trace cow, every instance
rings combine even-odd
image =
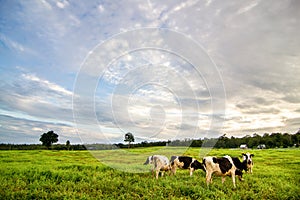
[[[252,175],[253,171],[253,167],[254,163],[253,162],[252,157],[254,157],[254,154],[250,154],[249,152],[245,153],[242,153],[243,159],[243,163],[246,162],[246,171],[251,173]]]
[[[165,171],[167,171],[171,170],[170,163],[168,158],[162,155],[151,155],[153,156],[149,156],[144,164],[145,165],[149,164],[153,164],[152,173],[154,176],[154,170],[156,173],[156,179],[158,179],[159,172],[161,172],[161,176],[163,176]]]
[[[212,184],[212,174],[214,174],[218,176],[222,176],[222,183],[224,183],[226,175],[227,176],[231,176],[234,188],[236,188],[235,179],[236,174],[241,182],[242,181],[243,181],[242,177],[243,173],[242,171],[244,168],[242,164],[238,158],[231,158],[231,157],[227,155],[225,156],[220,158],[212,156],[208,156],[203,158],[203,166],[204,170],[206,173],[206,179],[207,187],[211,182]],[[243,169],[239,168],[242,167]]]
[[[172,156],[170,161],[171,163],[171,169],[173,174],[175,175],[176,173],[176,168],[187,169],[189,169],[190,175],[191,177],[193,173],[193,172],[198,169],[203,169],[203,167],[201,163],[195,159],[191,157],[187,156]]]

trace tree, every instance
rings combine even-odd
[[[129,132],[125,134],[125,138],[124,141],[127,142],[128,142],[128,148],[130,148],[130,143],[133,142],[134,142],[134,137],[132,133]]]
[[[70,148],[70,141],[68,140],[67,139],[66,144],[67,150],[71,149]]]
[[[49,149],[53,143],[59,142],[58,141],[58,136],[55,132],[54,134],[54,131],[48,131],[47,133],[43,133],[41,136],[40,140],[44,146],[45,146]]]
[[[291,137],[293,145],[296,145],[296,147],[299,147],[300,141],[300,128],[297,133],[293,134]]]

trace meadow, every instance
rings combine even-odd
[[[159,152],[170,157],[175,152],[181,152],[185,155],[189,155],[199,159],[204,152],[199,148],[167,148],[151,147],[120,150],[85,151],[58,151],[42,150],[20,151],[0,151],[0,199],[296,199],[300,199],[300,150],[295,148],[285,149],[247,150],[255,154],[253,174],[244,174],[244,182],[237,181],[237,188],[233,190],[232,180],[228,177],[223,185],[220,177],[213,177],[213,182],[208,188],[205,182],[205,173],[197,170],[191,178],[187,170],[178,170],[175,176],[166,175],[156,180],[150,172],[151,166],[142,165],[147,156]],[[235,149],[214,149],[207,151],[209,155],[223,156],[227,154],[233,156],[239,156],[246,150]]]

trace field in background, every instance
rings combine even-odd
[[[201,152],[200,148],[193,148],[185,149],[175,148],[159,149],[160,147],[140,148],[125,150],[114,150],[92,151],[93,155],[88,151],[5,151],[0,151],[0,199],[300,199],[299,191],[300,187],[300,149],[283,149],[247,150],[255,155],[254,175],[244,174],[244,182],[237,181],[237,190],[233,189],[231,180],[228,176],[223,186],[220,177],[213,177],[213,184],[207,187],[205,181],[205,173],[197,170],[191,178],[187,170],[178,170],[176,176],[159,177],[159,180],[154,179],[149,171],[151,166],[144,166],[143,163],[146,159],[146,155],[158,152],[162,152],[169,157],[175,153],[185,151],[184,155],[189,155],[199,159]],[[208,155],[224,156],[222,155],[240,156],[243,150],[219,149],[213,149]],[[130,173],[115,169],[125,165],[126,171],[138,171],[147,173]],[[99,162],[95,157],[106,159],[104,163],[108,164],[109,166]],[[127,158],[127,163],[123,163]]]

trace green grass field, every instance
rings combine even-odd
[[[147,156],[159,152],[169,157],[177,152],[181,152],[199,159],[202,151],[198,148],[183,149],[179,148],[155,148],[140,148],[125,150],[92,151],[92,154],[88,151],[0,151],[0,199],[300,199],[300,149],[292,149],[247,150],[255,154],[253,174],[244,174],[244,182],[237,181],[237,189],[233,189],[232,182],[229,176],[222,186],[221,177],[214,177],[212,185],[207,187],[205,181],[205,173],[197,170],[191,178],[187,170],[178,170],[176,176],[164,176],[156,180],[149,171],[152,166],[143,166]],[[222,155],[240,156],[243,150],[213,149],[208,155],[224,156]]]

